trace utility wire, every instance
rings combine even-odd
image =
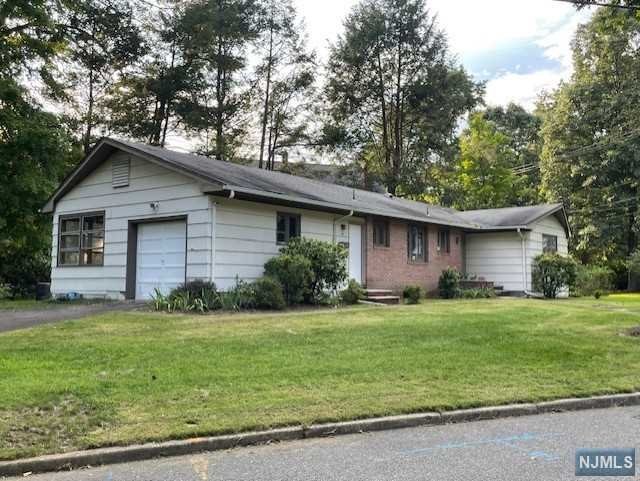
[[[640,11],[640,6],[620,4],[607,3],[594,0],[553,0],[559,2],[570,3],[577,6],[595,6],[612,8],[625,9],[635,11]]]

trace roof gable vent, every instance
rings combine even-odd
[[[117,188],[129,186],[130,178],[130,158],[117,158],[112,160],[112,187]]]

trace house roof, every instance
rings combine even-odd
[[[568,223],[563,205],[559,203],[554,204],[542,204],[530,206],[500,208],[494,209],[486,209],[463,211],[458,211],[458,216],[470,222],[480,224],[485,226],[506,227],[526,227],[550,215],[555,215],[568,233]]]
[[[498,214],[490,214],[494,211],[514,210],[513,220],[525,220],[535,217],[528,211],[535,208],[544,213],[549,206],[537,206],[531,208],[493,209],[488,211],[475,211],[462,212],[452,209],[373,192],[328,183],[279,172],[275,172],[213,159],[205,156],[177,152],[144,144],[105,138],[100,140],[91,152],[63,182],[43,208],[43,212],[53,213],[57,201],[89,174],[93,169],[117,150],[123,150],[201,181],[203,193],[230,196],[236,198],[327,210],[345,214],[373,215],[453,226],[469,230],[511,230],[517,227],[526,228],[527,223],[510,224],[508,216],[503,218]],[[524,209],[529,213],[520,216],[514,213]]]

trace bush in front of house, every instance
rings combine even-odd
[[[157,288],[152,297],[152,303],[155,310],[172,312],[177,311],[191,311],[206,312],[219,309],[222,307],[221,293],[218,292],[214,283],[201,280],[193,280],[180,285],[171,291],[168,295],[163,295]]]
[[[593,296],[597,298],[607,294],[613,290],[614,279],[615,273],[610,269],[603,266],[578,265],[575,286],[575,291],[578,296]]]
[[[350,279],[347,287],[340,292],[340,300],[342,304],[349,305],[357,304],[360,300],[365,298],[366,296],[365,290],[362,287],[355,279]]]
[[[286,303],[282,286],[279,281],[271,277],[262,277],[252,283],[254,302],[255,308],[259,309],[276,310],[281,310],[286,307]]]
[[[403,290],[403,299],[406,304],[418,304],[423,293],[421,287],[417,285],[408,285]]]
[[[452,299],[458,297],[460,293],[460,282],[462,278],[461,274],[456,268],[448,267],[447,269],[443,270],[439,278],[438,286],[440,297],[446,299]]]
[[[271,277],[279,281],[283,289],[285,301],[287,305],[293,305],[302,303],[307,296],[310,289],[311,281],[313,274],[310,260],[303,256],[298,254],[281,253],[281,254],[270,259],[264,266],[266,276]]]
[[[479,288],[469,288],[460,290],[458,296],[465,299],[483,299],[492,298],[496,297],[495,289],[487,287],[481,287]]]
[[[312,275],[309,283],[304,290],[304,302],[311,304],[318,304],[327,299],[327,292],[335,293],[338,289],[348,278],[347,263],[348,251],[339,244],[301,237],[291,239],[281,251],[280,256],[300,256],[309,260]],[[282,283],[286,291],[282,277],[274,276]]]
[[[575,261],[569,257],[563,256],[556,253],[547,253],[536,256],[533,261],[532,272],[533,288],[538,292],[542,292],[544,297],[554,299],[563,289],[572,288],[575,284],[577,273],[577,265]]]

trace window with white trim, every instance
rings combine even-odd
[[[415,224],[410,224],[408,227],[408,239],[407,243],[408,253],[408,262],[427,262],[428,256],[427,258],[426,230],[424,226]]]

